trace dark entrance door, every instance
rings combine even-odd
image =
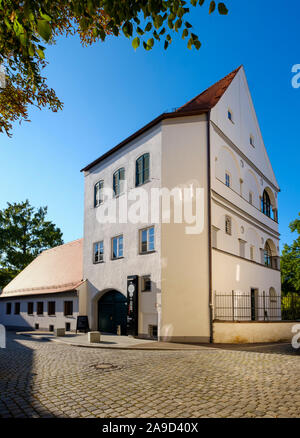
[[[127,317],[127,300],[125,296],[117,291],[113,290],[104,294],[102,298],[98,302],[98,323],[99,331],[102,332],[117,334],[117,327],[120,326],[121,328],[121,335],[126,335]]]

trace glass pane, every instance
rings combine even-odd
[[[154,227],[151,227],[149,230],[148,249],[149,251],[153,251],[154,249]]]
[[[119,252],[118,256],[121,257],[123,256],[123,237],[121,237],[123,236],[119,237]]]
[[[143,170],[143,182],[145,182],[149,180],[150,169],[149,168],[149,155],[148,153],[144,155]]]
[[[117,258],[118,254],[117,256],[117,250],[118,242],[116,237],[114,240],[113,238],[113,258]]]

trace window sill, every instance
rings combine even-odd
[[[124,259],[124,256],[120,257],[114,258],[111,258],[111,261],[114,261]]]
[[[95,265],[105,263],[104,261],[99,261],[97,262],[93,261],[94,266]]]
[[[153,180],[149,179],[148,180],[138,185],[135,185],[135,188],[137,188],[149,183]]]
[[[139,252],[139,255],[146,255],[156,253],[156,250],[152,250],[152,251],[143,252]]]

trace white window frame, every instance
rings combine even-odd
[[[104,261],[104,242],[102,239],[101,241],[95,242],[93,245],[93,262],[94,264],[101,263]],[[97,253],[96,251],[97,248]]]
[[[117,236],[116,236],[111,239],[111,258],[112,260],[116,260],[124,257],[124,239],[122,234]],[[114,243],[115,239],[117,242],[117,253],[115,257],[114,255]]]
[[[145,254],[150,253],[155,251],[155,229],[154,225],[139,230],[139,250],[140,254]],[[143,249],[143,242],[142,238],[145,231],[146,233],[146,249],[147,250]],[[153,230],[153,233],[150,231]]]
[[[104,201],[103,194],[104,184],[104,180],[99,180],[94,186],[94,206],[95,208],[101,205]]]

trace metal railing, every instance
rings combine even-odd
[[[287,296],[279,296],[275,294],[258,293],[256,290],[251,293],[246,293],[233,291],[232,293],[223,294],[215,293],[214,298],[214,320],[225,321],[269,321],[300,320],[300,294],[291,294]]]

